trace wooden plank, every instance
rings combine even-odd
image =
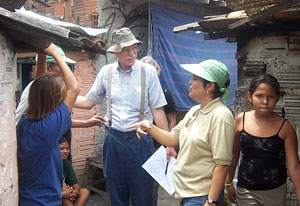
[[[239,21],[244,18],[247,18],[245,17],[221,17],[223,18],[216,17],[218,18],[214,18],[205,20],[200,20],[198,23],[201,27],[207,30],[214,31],[222,31],[227,30],[228,26],[229,25],[235,22]]]
[[[86,188],[89,189],[89,190],[97,193],[102,197],[108,200],[109,200],[109,196],[108,192],[103,191],[97,188],[90,185],[87,185]]]
[[[300,0],[285,0],[278,4],[257,14],[246,18],[237,22],[228,25],[228,28],[229,30],[236,29],[241,26],[246,24],[253,23],[257,21],[265,19],[265,18],[270,16],[274,13],[279,11],[290,7],[300,2],[298,1]]]
[[[300,36],[293,36],[289,35],[288,38],[288,43],[293,44],[300,44]]]
[[[289,51],[300,51],[300,44],[289,44]]]
[[[211,31],[216,31],[227,30],[227,25],[231,24],[231,23],[239,21],[241,19],[246,18],[244,17],[225,17],[221,16],[223,17],[217,17],[209,19],[204,20],[200,20],[200,21],[187,24],[175,27],[174,26],[173,32],[176,33],[177,33],[189,30],[199,30],[204,32]]]
[[[198,22],[195,22],[191,23],[179,26],[173,28],[173,32],[176,33],[182,32],[190,30],[201,30]]]
[[[287,43],[288,39],[288,37],[283,35],[276,35],[268,34],[266,35],[258,36],[258,41],[261,41],[265,43]]]
[[[264,42],[264,44],[263,45],[266,50],[284,50],[288,49],[288,45],[287,42]]]
[[[239,11],[235,12],[232,12],[226,15],[206,16],[204,20],[200,20],[200,21],[175,27],[174,26],[173,32],[176,33],[188,30],[200,30],[204,32],[217,31],[223,31],[227,30],[229,24],[231,24],[240,20],[246,18],[246,13]]]

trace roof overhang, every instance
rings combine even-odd
[[[210,17],[200,21],[175,27],[174,26],[173,32],[177,33],[189,30],[200,31],[205,33],[205,39],[210,39],[227,38],[232,41],[243,32],[243,34],[251,34],[248,32],[244,32],[250,30],[263,32],[266,30],[273,31],[279,30],[294,30],[298,28],[297,24],[300,20],[300,10],[285,10],[297,4],[299,4],[299,0],[285,0],[263,11],[252,16],[248,16],[245,12],[241,11],[237,11],[226,15],[221,15],[213,17]],[[284,21],[288,21],[289,25],[286,27]]]
[[[98,36],[108,31],[105,29],[100,29],[88,28],[66,22],[55,20],[51,18],[43,16],[27,10],[19,10],[12,12],[0,7],[0,32],[13,40],[15,48],[17,52],[34,52],[38,48],[47,48],[51,42],[53,42],[65,48],[72,50],[84,51],[93,56],[96,54],[106,54],[106,44]]]

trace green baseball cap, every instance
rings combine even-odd
[[[56,45],[57,49],[64,60],[67,64],[74,64],[77,62],[67,57],[64,52],[60,46]],[[46,57],[46,61],[49,62],[56,62],[56,60],[51,56],[47,55]],[[36,62],[37,60],[37,54],[35,60]]]
[[[225,92],[223,96],[224,102],[228,102],[227,101],[229,97],[229,88],[225,88],[225,84],[229,78],[229,73],[228,69],[225,64],[213,59],[209,59],[201,62],[198,64],[181,64],[180,66],[191,73],[206,80],[210,82],[215,82],[219,87],[221,92]]]

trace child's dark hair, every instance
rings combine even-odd
[[[219,90],[220,88],[217,83],[213,82],[215,85],[215,89],[213,95],[214,100],[215,98],[222,97],[224,94],[224,92],[222,92]],[[203,87],[205,88],[208,83],[209,83],[211,82],[205,79],[203,79]],[[225,83],[224,87],[227,88],[230,84],[230,80],[228,77],[228,79]]]
[[[252,79],[251,84],[250,82],[249,90],[248,90],[251,96],[255,91],[256,89],[261,83],[269,84],[275,91],[275,92],[279,98],[280,94],[280,85],[278,81],[275,77],[270,74],[261,74]]]
[[[68,142],[64,136],[62,136],[59,140],[59,144],[66,142]]]

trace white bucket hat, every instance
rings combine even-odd
[[[120,28],[122,29],[115,30],[113,31],[112,38],[112,44],[108,50],[106,51],[109,52],[113,53],[117,52],[121,52],[121,50],[125,47],[127,47],[135,44],[139,44],[143,43],[135,38],[135,37],[129,28]]]

